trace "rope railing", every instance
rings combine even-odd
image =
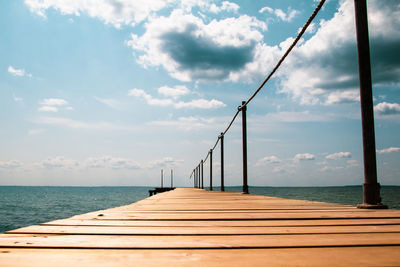
[[[235,114],[226,128],[218,137],[214,145],[208,152],[205,158],[200,161],[200,162],[192,172],[190,178],[194,175],[194,187],[200,188],[204,188],[203,177],[203,165],[210,156],[210,190],[212,190],[212,154],[219,142],[221,145],[221,191],[224,191],[224,154],[223,143],[224,135],[228,132],[238,116],[241,111],[242,113],[242,135],[243,157],[243,192],[248,194],[247,175],[247,155],[246,112],[247,106],[260,91],[275,73],[296,45],[303,35],[326,1],[327,0],[321,0],[298,34],[297,36],[289,47],[272,70],[261,84],[246,101],[242,101],[242,104],[238,108]]]

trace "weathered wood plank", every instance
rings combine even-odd
[[[177,220],[165,221],[144,220],[140,221],[128,220],[123,221],[113,220],[98,220],[84,219],[80,220],[72,219],[65,219],[57,220],[41,224],[41,225],[80,226],[78,225],[95,226],[111,226],[140,227],[155,226],[159,227],[170,226],[186,227],[191,226],[201,227],[206,226],[220,226],[243,227],[249,227],[264,226],[275,227],[298,226],[319,226],[362,225],[396,225],[400,224],[400,219],[375,219],[337,219],[305,220],[240,220],[220,221],[216,220],[206,221],[181,221]]]
[[[203,212],[205,213],[186,213],[182,214],[165,212],[161,214],[148,213],[125,213],[117,212],[102,211],[94,213],[81,215],[70,217],[73,219],[87,219],[110,220],[252,220],[268,220],[285,219],[290,220],[313,219],[317,220],[320,219],[347,219],[351,218],[358,219],[379,218],[386,219],[393,218],[400,219],[400,213],[384,212],[354,211],[346,212],[348,211],[340,212],[305,212],[297,213],[299,212],[281,211],[260,213],[250,212],[231,213],[227,212],[211,213]]]
[[[58,235],[36,234],[8,234],[0,235],[0,247],[13,247],[75,248],[129,248],[133,249],[142,248],[155,248],[153,249],[165,248],[271,248],[318,247],[347,246],[365,246],[396,245],[400,246],[400,233],[381,233],[377,234],[373,233],[365,234],[353,233],[355,234],[322,234],[300,235],[214,235],[210,236],[206,235],[202,236],[197,235],[165,236],[161,235],[157,236],[153,236],[101,235]]]
[[[304,234],[316,234],[345,233],[349,234],[354,233],[400,233],[400,225],[385,225],[363,226],[323,226],[293,227],[289,226],[285,227],[231,227],[227,226],[181,227],[174,226],[164,227],[124,227],[78,226],[30,226],[6,232],[8,234],[78,234],[83,235],[88,234],[111,235],[249,235]]]
[[[109,249],[87,250],[70,249],[66,250],[50,249],[0,249],[0,266],[15,267],[32,267],[55,266],[61,267],[80,266],[110,266],[117,267],[140,266],[247,266],[351,266],[397,266],[400,261],[400,247],[356,247],[338,248],[307,248],[285,249],[255,249],[233,250],[229,249],[207,250],[176,250],[121,250]]]

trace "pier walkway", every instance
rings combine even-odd
[[[208,191],[189,188],[180,188],[169,192],[161,193],[129,205],[75,216],[69,218],[13,230],[0,235],[0,266],[184,266],[274,266],[278,265],[305,266],[341,265],[346,266],[400,266],[400,210],[366,210],[344,205],[288,199],[237,193]]]

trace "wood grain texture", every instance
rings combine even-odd
[[[400,265],[400,210],[362,210],[345,205],[224,192],[213,192],[196,189],[178,189],[159,194],[129,205],[77,215],[69,218],[13,230],[0,235],[0,266],[130,266],[134,265],[151,266],[161,265],[170,266],[241,266],[245,265],[258,266],[274,265],[287,266],[310,266],[333,265],[339,266],[360,265],[375,265],[396,266]]]

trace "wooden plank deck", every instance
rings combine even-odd
[[[211,192],[198,189],[181,188],[153,196],[129,205],[75,216],[67,219],[59,220],[13,230],[0,235],[0,266],[160,266],[244,266],[286,266],[319,266],[324,265],[351,266],[400,266],[400,210],[363,210],[344,205],[223,192]]]

